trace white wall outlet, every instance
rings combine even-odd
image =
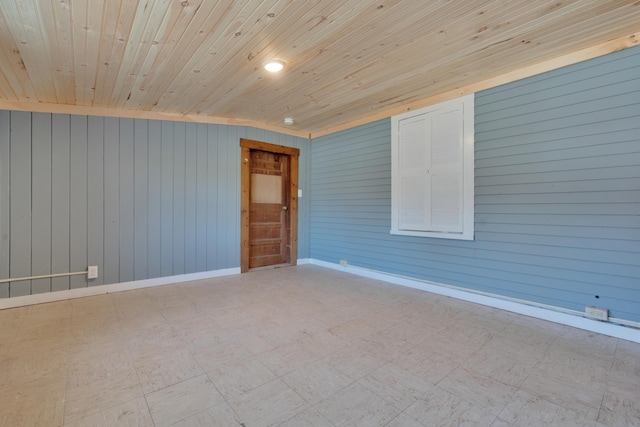
[[[590,318],[598,320],[607,321],[608,321],[608,310],[609,309],[592,306],[586,306],[585,311],[585,315]]]
[[[302,189],[298,189],[298,198],[302,198]]]
[[[90,279],[94,279],[98,278],[98,266],[88,266],[87,274],[87,278]]]
[[[345,260],[340,260],[340,265],[343,266],[348,266],[348,262]]]

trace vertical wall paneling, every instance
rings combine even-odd
[[[184,262],[184,273],[190,273],[196,272],[197,246],[196,238],[197,230],[197,145],[196,124],[186,124],[185,137],[185,209],[184,235],[185,237]]]
[[[84,271],[91,264],[99,267],[98,279],[88,280],[82,275],[0,285],[0,298],[39,293],[237,267],[239,263],[240,138],[251,135],[266,142],[303,148],[301,158],[309,160],[308,140],[245,127],[146,120],[0,111],[0,277]],[[300,182],[309,182],[301,167]],[[299,223],[300,234],[304,236],[306,223]]]
[[[51,153],[51,114],[33,113],[32,118],[32,163],[33,167],[32,176],[32,220],[31,243],[32,250],[31,267],[31,275],[42,275],[51,274],[51,202]],[[51,278],[32,280],[31,294],[51,292]]]
[[[100,117],[88,117],[87,130],[87,165],[88,169],[87,182],[87,265],[96,265],[99,269],[98,279],[88,280],[89,287],[104,284],[104,231],[105,227],[104,218],[104,119]]]
[[[52,164],[51,168],[52,204],[51,225],[52,229],[51,242],[51,268],[53,273],[62,273],[69,272],[70,264],[69,258],[70,254],[70,115],[52,115]],[[69,290],[70,282],[68,277],[51,278],[51,291]]]
[[[217,193],[218,201],[223,200],[228,201],[229,190],[228,171],[229,166],[228,155],[229,146],[230,142],[228,138],[229,127],[223,126],[218,126],[218,138],[219,142],[218,146],[217,165]],[[215,249],[216,259],[215,263],[216,269],[223,268],[222,266],[226,265],[227,255],[228,251],[235,249],[227,247],[226,233],[218,236]],[[217,218],[218,224],[222,227],[219,231],[226,230],[228,231],[228,208],[227,203],[221,203],[217,202]]]
[[[197,149],[196,158],[196,168],[197,172],[196,181],[196,197],[197,201],[196,224],[196,271],[207,271],[207,239],[208,233],[207,210],[207,191],[208,187],[207,183],[208,175],[208,155],[207,124],[196,124]]]
[[[120,192],[119,204],[120,210],[119,215],[119,232],[120,236],[119,243],[120,247],[119,252],[120,256],[119,263],[119,281],[124,282],[134,280],[134,193],[135,189],[134,184],[134,123],[133,119],[120,119],[119,183],[120,185],[119,194]]]
[[[120,156],[120,120],[116,118],[105,118],[104,131],[104,270],[104,284],[119,283],[120,263],[120,182],[120,170],[119,166]]]
[[[226,214],[227,228],[224,266],[239,265],[240,261],[240,161],[239,130],[242,128],[236,127],[226,127],[228,131],[226,147],[227,149],[225,156],[228,159],[226,163],[227,171],[227,193],[225,198],[229,202],[221,205],[226,206]]]
[[[162,197],[162,188],[161,184],[162,170],[162,122],[156,121],[148,121],[148,128],[148,216],[147,220],[148,258],[148,278],[161,277],[161,240],[162,224],[161,219]]]
[[[134,195],[134,280],[146,279],[148,276],[148,217],[149,213],[148,204],[148,120],[135,119],[134,124],[134,152],[133,157],[134,165],[133,167]]]
[[[218,147],[219,143],[218,138],[218,125],[208,125],[208,153],[207,180],[206,184],[208,192],[207,217],[208,221],[207,234],[207,270],[215,270],[217,267],[217,245],[218,231],[222,229],[218,225],[218,209],[217,205],[218,197],[218,188],[217,184],[218,180]],[[216,224],[215,227],[210,225]]]
[[[184,274],[185,256],[185,171],[185,123],[177,122],[174,125],[174,152],[173,156],[174,162],[173,195],[173,268],[174,274]]]
[[[87,270],[87,264],[87,175],[88,171],[87,166],[88,155],[87,148],[87,116],[71,115],[70,120],[70,270],[74,272]],[[85,287],[87,283],[86,276],[70,276],[70,289]]]
[[[0,111],[0,278],[9,278],[10,254],[10,205],[9,201],[10,189],[10,112],[6,111]],[[2,283],[0,286],[0,298],[9,298],[9,283]]]
[[[161,276],[170,276],[173,272],[173,230],[174,196],[173,192],[174,166],[173,158],[174,152],[174,135],[173,133],[174,123],[170,122],[162,122],[162,129],[161,138],[162,142],[161,159]]]
[[[31,173],[31,113],[25,112],[13,112],[11,116],[11,148],[10,159],[11,163],[10,178],[11,191],[10,196],[11,233],[10,248],[11,255],[10,262],[10,273],[12,277],[31,276],[31,195],[32,186]],[[31,281],[10,282],[10,297],[19,296],[31,294]]]

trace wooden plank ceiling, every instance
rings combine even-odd
[[[218,0],[0,0],[0,108],[175,119],[179,120],[246,124],[307,136],[316,136],[425,105],[443,99],[637,44],[640,28],[640,2],[633,0],[374,0]],[[286,61],[286,68],[278,75],[269,74],[260,65],[270,57]],[[283,117],[294,117],[295,124],[285,127]]]

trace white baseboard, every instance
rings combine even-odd
[[[315,259],[308,259],[307,263],[395,284],[467,301],[565,325],[606,335],[634,342],[640,343],[640,324],[635,325],[636,322],[625,321],[629,326],[595,320],[583,317],[581,312],[521,300],[488,293],[476,292],[435,282],[431,282],[349,265],[345,266]],[[618,319],[610,319],[614,322]]]
[[[0,309],[4,309],[64,300],[104,294],[115,292],[138,289],[149,287],[193,281],[231,275],[240,274],[240,268],[231,268],[202,272],[148,279],[113,284],[93,286],[68,290],[45,293],[0,299]]]

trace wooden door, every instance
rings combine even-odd
[[[251,150],[250,155],[250,172],[251,176],[250,189],[250,220],[249,243],[250,247],[249,268],[253,268],[287,263],[290,261],[289,232],[290,223],[288,202],[289,172],[289,159],[287,155],[257,150]]]
[[[298,149],[242,139],[241,143],[242,151],[242,205],[241,268],[243,272],[253,268],[281,265],[295,265],[297,248],[297,167]]]

